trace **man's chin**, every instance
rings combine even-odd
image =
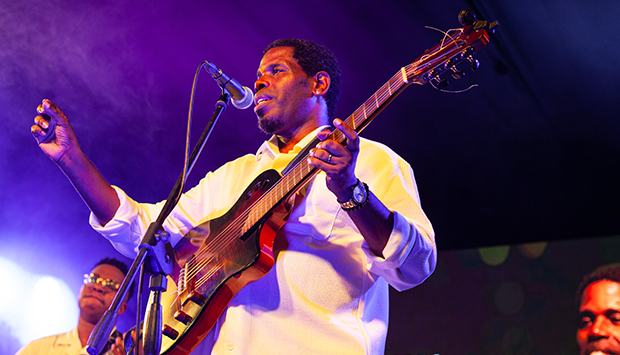
[[[101,298],[94,296],[86,295],[84,296],[83,296],[81,300],[82,300],[86,303],[90,302],[94,302],[103,306],[104,302]]]
[[[259,116],[258,125],[261,131],[262,131],[267,134],[273,134],[283,127],[284,123],[280,120],[276,119],[271,119],[267,117],[263,116]]]

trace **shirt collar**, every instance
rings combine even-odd
[[[68,332],[67,337],[59,337],[56,341],[57,344],[65,345],[80,344],[81,344],[81,342],[79,338],[78,328],[76,327],[74,328]],[[112,335],[116,330],[116,326],[114,326],[112,331]]]
[[[260,160],[261,156],[265,153],[269,153],[273,156],[280,154],[277,136],[273,135],[267,140],[262,144],[259,148],[256,154],[256,160]],[[288,154],[296,154],[300,152],[312,139],[314,139],[319,132],[330,127],[329,125],[324,125],[317,128],[313,131],[305,136],[300,142],[298,142]]]

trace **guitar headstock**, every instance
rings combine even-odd
[[[407,78],[406,82],[423,85],[429,82],[437,88],[442,89],[447,85],[447,80],[440,77],[444,72],[451,71],[455,80],[464,77],[464,72],[458,69],[457,65],[465,60],[469,61],[473,70],[478,69],[479,63],[472,55],[488,44],[490,36],[499,25],[498,21],[490,22],[478,20],[472,10],[464,10],[459,13],[458,19],[463,27],[446,33],[442,41],[411,63],[403,68],[403,75]]]

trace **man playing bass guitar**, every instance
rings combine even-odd
[[[274,262],[261,278],[237,291],[200,344],[184,346],[202,354],[383,354],[388,326],[388,285],[403,291],[420,284],[433,272],[436,264],[436,248],[432,226],[422,210],[412,169],[409,164],[386,146],[363,138],[341,120],[332,118],[340,93],[340,68],[332,52],[323,46],[307,40],[288,39],[275,41],[268,46],[259,65],[255,85],[255,111],[260,129],[271,136],[254,155],[242,156],[207,174],[198,185],[183,195],[164,225],[177,248],[197,226],[222,216],[244,198],[240,195],[261,173],[271,169],[281,173],[298,154],[308,154],[300,162],[319,172],[302,183],[286,201],[286,214],[274,230],[273,242],[265,249]],[[108,183],[81,150],[68,120],[58,107],[47,99],[40,105],[31,132],[39,138],[55,133],[53,139],[38,145],[63,170],[90,209],[92,226],[110,241],[123,254],[133,256],[144,232],[164,204],[145,204],[134,201],[119,188]],[[301,150],[316,137],[320,142],[307,152]],[[343,141],[333,139],[329,130],[331,123]],[[50,125],[46,118],[55,121],[54,132],[45,132]]]

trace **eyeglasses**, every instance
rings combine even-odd
[[[84,274],[84,285],[93,284],[99,284],[107,292],[116,292],[120,287],[119,283],[111,279],[105,279],[101,278],[98,274],[90,273],[92,274]]]

